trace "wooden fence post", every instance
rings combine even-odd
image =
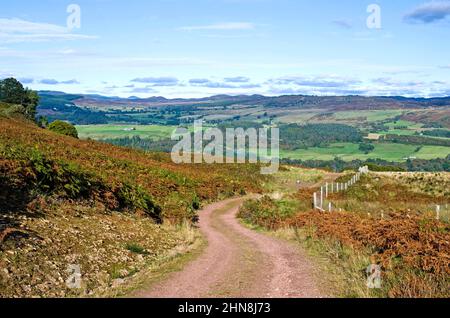
[[[323,187],[321,187],[320,202],[320,207],[323,211],[323,203],[324,199],[323,201],[324,192]]]

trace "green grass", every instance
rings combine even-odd
[[[114,125],[82,125],[76,126],[78,131],[80,139],[85,139],[90,138],[95,140],[102,139],[109,139],[129,137],[138,136],[142,138],[157,140],[165,138],[169,138],[173,132],[177,127],[175,126],[147,125]],[[123,131],[127,128],[135,128],[135,131]]]
[[[126,249],[133,253],[138,254],[145,255],[149,254],[145,249],[145,248],[138,244],[134,243],[130,243],[126,245]]]
[[[311,169],[307,169],[288,166],[290,167],[283,167],[274,177],[270,182],[266,183],[264,189],[269,193],[293,193],[297,192],[299,188],[299,184],[297,184],[297,181],[300,181],[302,185],[306,184],[311,185],[316,183],[320,181],[324,178],[325,172],[321,170]]]
[[[449,155],[450,153],[450,147],[436,146],[424,146],[419,152],[414,155],[415,156],[419,159],[428,159],[426,160],[437,158],[443,158]]]
[[[389,143],[376,143],[374,151],[368,154],[361,152],[358,144],[346,143],[337,143],[325,148],[312,148],[293,151],[285,151],[281,150],[280,154],[282,158],[287,158],[305,160],[333,160],[336,156],[346,161],[349,161],[358,159],[362,160],[371,159],[381,159],[398,162],[405,161],[404,158],[415,157],[418,159],[424,159],[445,158],[450,152],[450,147],[430,146],[424,146],[418,153],[414,153],[418,147],[415,145],[409,145]]]
[[[0,102],[0,111],[8,109],[11,105],[6,103]]]
[[[354,124],[354,121],[361,118],[365,118],[364,122],[374,122],[381,121],[398,116],[404,113],[404,110],[396,109],[392,110],[362,110],[344,111],[340,111],[334,112],[332,116],[327,118],[319,121],[330,122],[335,122],[337,121],[342,123],[346,121],[350,124]],[[322,113],[326,113],[326,110],[296,110],[294,111],[290,111],[285,114],[283,114],[278,117],[278,121],[285,123],[295,123],[297,122],[302,123],[310,121],[313,117]]]
[[[366,122],[373,122],[380,121],[395,117],[399,115],[403,114],[404,110],[377,110],[369,111],[371,110],[364,111],[358,110],[356,111],[345,111],[335,112],[334,116],[338,120],[344,120],[348,119],[348,120],[362,117],[366,117]]]
[[[422,130],[422,128],[423,124],[417,123],[412,122],[403,120],[399,120],[399,121],[387,123],[386,126],[390,128],[387,132],[383,132],[380,134],[384,135],[388,134],[403,135],[413,135]],[[408,127],[406,128],[400,128],[402,127]]]

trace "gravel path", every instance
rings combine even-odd
[[[241,225],[235,217],[244,198],[223,201],[209,206],[199,213],[200,217],[199,228],[208,240],[208,245],[202,255],[185,266],[183,270],[172,274],[146,291],[141,292],[138,296],[157,298],[173,297],[178,298],[224,297],[263,298],[275,298],[304,297],[313,298],[325,296],[319,290],[314,279],[312,266],[298,247],[287,242],[255,232]]]

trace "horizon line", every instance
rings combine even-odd
[[[301,94],[282,94],[278,95],[250,94],[220,94],[208,95],[200,97],[195,97],[191,98],[187,97],[180,97],[170,98],[160,95],[153,95],[144,97],[140,97],[131,95],[127,97],[122,97],[115,95],[110,95],[95,93],[68,93],[63,91],[53,90],[35,90],[39,93],[56,93],[70,95],[76,95],[95,97],[102,97],[114,99],[131,99],[142,100],[156,98],[162,98],[168,100],[193,100],[206,99],[210,98],[223,96],[224,97],[251,97],[258,96],[264,98],[291,97],[299,96],[306,97],[316,97],[320,98],[333,97],[351,97],[374,98],[393,98],[416,99],[441,99],[450,98],[450,95],[437,96],[427,97],[423,96],[419,96],[391,95],[362,95],[358,94],[338,95],[323,95]]]

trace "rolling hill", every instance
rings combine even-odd
[[[223,95],[218,95],[204,98],[192,99],[167,99],[163,97],[138,98],[136,97],[123,98],[115,97],[109,97],[98,95],[85,95],[81,94],[73,95],[60,92],[42,91],[40,93],[42,104],[47,104],[47,101],[57,96],[60,100],[68,100],[78,107],[101,109],[143,107],[161,107],[220,104],[233,105],[250,105],[268,107],[280,107],[284,108],[295,107],[306,109],[317,108],[335,110],[356,110],[379,109],[406,109],[434,107],[450,107],[450,97],[434,98],[417,98],[395,97],[376,96],[372,97],[356,96],[317,96],[295,95],[278,96],[272,97],[260,95],[241,95],[237,96]]]
[[[193,245],[198,244],[198,237],[188,224],[197,217],[196,211],[205,203],[247,192],[258,192],[259,171],[257,166],[237,165],[210,166],[204,165],[188,166],[172,164],[169,155],[132,150],[92,141],[83,141],[42,129],[18,115],[11,115],[8,109],[15,106],[1,103],[0,114],[0,269],[0,297],[28,296],[52,297],[73,296],[103,296],[119,292],[127,279],[135,279],[138,271],[171,259],[192,249]],[[68,289],[63,278],[70,264],[79,265],[84,272],[82,289]]]

